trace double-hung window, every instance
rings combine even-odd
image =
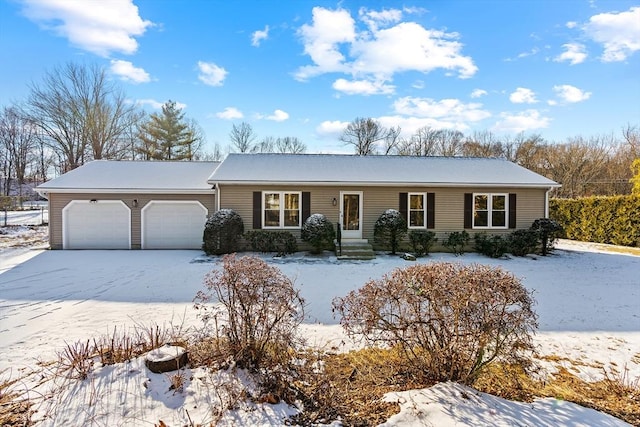
[[[482,193],[475,193],[473,196],[473,228],[507,228],[508,224],[507,218],[508,206],[508,194]]]
[[[426,224],[426,205],[427,199],[425,193],[408,193],[408,224],[409,228],[425,228]]]
[[[263,192],[263,228],[300,228],[301,212],[301,192]]]

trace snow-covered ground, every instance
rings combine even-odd
[[[40,206],[32,209],[17,211],[0,211],[0,226],[15,225],[40,225],[48,223],[48,210],[46,206]]]
[[[110,333],[113,329],[155,324],[186,327],[199,325],[192,302],[205,274],[220,265],[217,259],[207,257],[198,251],[42,251],[0,250],[0,370],[3,376],[17,378],[42,369],[37,363],[53,359],[65,344]],[[588,245],[562,241],[557,252],[549,257],[531,257],[494,260],[473,253],[459,257],[439,253],[423,258],[417,262],[447,261],[486,264],[500,266],[520,277],[536,298],[541,329],[536,338],[540,353],[579,361],[580,376],[592,380],[603,377],[603,369],[627,369],[629,378],[640,378],[640,256],[598,252]],[[195,422],[209,422],[220,417],[210,412],[212,402],[216,400],[219,375],[196,369],[190,371],[183,393],[168,391],[168,376],[148,372],[139,358],[129,364],[102,367],[88,380],[72,386],[57,394],[58,414],[42,424],[151,425],[161,419],[169,425],[186,424],[190,418]],[[389,420],[389,425],[516,425],[524,419],[526,425],[626,425],[611,417],[568,403],[545,399],[532,405],[509,402],[452,384],[441,384],[433,388],[387,397],[402,402],[403,413]],[[307,320],[301,331],[310,344],[346,350],[354,347],[331,315],[331,300],[361,286],[368,280],[412,262],[383,254],[371,261],[340,262],[332,255],[316,256],[297,254],[280,260],[260,255],[295,280],[307,302]],[[284,405],[261,405],[245,403],[223,415],[221,425],[279,425],[295,410]],[[547,361],[546,368],[551,372],[555,366]],[[472,400],[460,396],[473,393]]]

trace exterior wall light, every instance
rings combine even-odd
[[[337,204],[338,202],[336,197],[335,196],[332,200],[332,204],[334,207],[338,205]]]
[[[94,204],[97,203],[97,199],[90,199],[90,203]]]
[[[133,207],[138,207],[138,199],[133,199],[133,202],[132,203]]]

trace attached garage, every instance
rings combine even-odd
[[[131,249],[131,211],[122,201],[112,200],[74,200],[65,206],[62,212],[63,232],[63,249]]]
[[[37,187],[37,191],[49,200],[49,236],[51,249],[201,249],[206,216],[216,210],[216,190],[206,180],[218,166],[219,162],[153,161],[117,161],[95,160]]]
[[[202,241],[204,226],[208,212],[206,208],[198,201],[150,201],[142,210],[141,216],[142,232],[142,249],[201,249]]]

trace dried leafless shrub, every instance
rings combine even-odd
[[[60,373],[64,373],[70,378],[83,380],[87,378],[89,374],[92,370],[94,365],[94,357],[95,351],[89,340],[85,341],[79,341],[72,344],[67,343],[62,351],[58,352],[58,362],[57,366]]]
[[[201,316],[205,322],[216,321],[216,335],[223,338],[230,356],[238,367],[256,370],[267,365],[271,367],[284,363],[290,358],[289,349],[298,341],[296,333],[298,325],[304,320],[304,300],[289,278],[278,269],[255,257],[246,256],[237,259],[235,255],[226,255],[223,259],[223,269],[209,272],[203,281],[207,290],[198,292],[194,300],[196,309],[201,310]]]
[[[413,375],[403,354],[396,349],[365,348],[347,353],[334,354],[309,350],[300,354],[297,369],[298,377],[291,383],[298,393],[297,400],[302,403],[303,411],[291,418],[291,422],[297,425],[324,425],[339,420],[340,424],[346,426],[374,426],[386,421],[389,417],[399,412],[398,403],[383,402],[382,398],[385,393],[392,391],[399,391],[430,386],[433,382],[425,383],[422,375]]]
[[[532,308],[534,302],[531,295],[515,276],[498,268],[479,265],[466,266],[453,263],[433,263],[394,270],[380,280],[373,280],[342,298],[333,299],[333,308],[346,332],[352,337],[362,337],[369,345],[398,346],[415,368],[429,373],[432,379],[440,381],[452,380],[471,383],[485,366],[498,359],[506,363],[525,363],[525,354],[532,349],[531,335],[537,327],[537,317]]]
[[[20,392],[14,387],[18,380],[13,380],[8,379],[0,381],[0,426],[7,427],[21,427],[33,425],[32,418],[34,412],[33,407],[33,402],[27,397],[22,397]]]
[[[182,393],[187,380],[186,374],[184,370],[179,370],[171,374],[166,374],[170,384],[169,390],[173,390],[175,395],[175,393]]]

